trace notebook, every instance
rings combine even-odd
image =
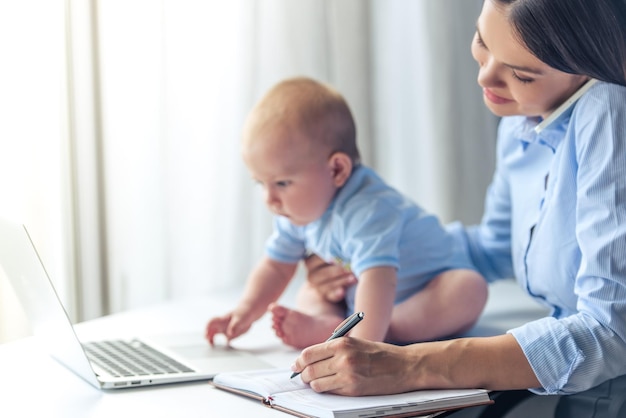
[[[475,389],[421,390],[397,394],[373,396],[359,396],[355,397],[315,392],[309,385],[302,382],[301,378],[291,378],[291,369],[273,369],[219,373],[210,383],[216,387],[240,395],[261,401],[260,404],[300,417],[335,418],[400,417],[413,417],[445,411],[493,403],[487,390]]]
[[[79,339],[24,225],[11,222],[0,218],[0,268],[11,284],[31,323],[35,337],[44,344],[46,349],[54,359],[97,388],[106,389],[116,389],[170,383],[210,380],[219,372],[268,368],[270,365],[248,352],[225,347],[211,347],[202,337],[201,330],[194,336],[187,335],[159,336],[158,340],[142,338],[81,342]],[[114,363],[121,363],[120,368]]]

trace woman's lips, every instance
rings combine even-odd
[[[499,96],[495,94],[490,90],[487,88],[483,88],[483,92],[485,97],[491,102],[495,104],[506,104],[511,102],[514,100],[507,99]]]

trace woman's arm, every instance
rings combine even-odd
[[[494,337],[457,339],[400,346],[347,337],[309,347],[303,351],[294,364],[293,370],[301,373],[302,379],[318,392],[328,392],[350,396],[355,396],[398,393],[422,389],[455,388],[484,388],[494,390],[506,390],[538,387],[539,383],[517,342],[512,336],[508,334]]]

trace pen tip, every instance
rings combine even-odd
[[[300,374],[301,373],[295,372],[291,375],[290,379],[292,379]]]

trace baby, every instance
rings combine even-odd
[[[242,297],[237,307],[225,315],[211,319],[206,328],[206,338],[213,345],[215,335],[222,333],[230,340],[240,336],[269,309],[273,317],[273,328],[284,343],[300,349],[324,341],[345,317],[355,311],[365,311],[365,319],[349,334],[371,340],[404,343],[435,339],[464,331],[476,322],[486,302],[487,285],[434,216],[429,214],[388,185],[372,170],[360,163],[355,124],[346,100],[332,88],[309,78],[294,78],[278,83],[256,104],[245,122],[242,140],[242,157],[253,178],[263,187],[266,205],[274,215],[274,231],[266,245],[266,254],[250,274]],[[357,283],[347,290],[345,299],[338,303],[328,302],[305,284],[301,290],[295,311],[275,303],[294,276],[298,262],[312,253],[329,262],[339,262],[354,273]]]

